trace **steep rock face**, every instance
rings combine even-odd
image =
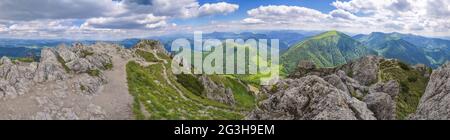
[[[395,118],[395,106],[396,108],[395,102],[391,97],[391,96],[386,93],[380,92],[376,92],[374,93],[370,93],[369,95],[365,96],[363,101],[366,103],[367,103],[369,109],[374,112],[375,115],[377,119],[382,120],[394,120]]]
[[[428,85],[424,94],[421,99],[417,110],[412,119],[423,119],[442,120],[446,120],[450,119],[450,95],[449,97],[450,91],[450,63],[447,63],[440,68],[434,71],[431,76]]]
[[[348,71],[352,78],[358,81],[363,85],[368,85],[372,84],[376,82],[378,78],[379,64],[382,59],[381,57],[375,56],[367,56],[352,62],[344,66],[340,69],[349,69]]]
[[[394,80],[391,80],[385,83],[377,83],[371,86],[369,90],[370,93],[374,93],[379,92],[387,93],[391,98],[395,100],[398,95],[399,95],[400,91],[400,86],[398,82]]]
[[[274,93],[270,93],[269,99],[262,102],[258,109],[254,110],[246,119],[252,119],[271,120],[275,119],[290,120],[294,119],[299,120],[371,120],[375,119],[372,112],[367,107],[365,103],[353,98],[348,94],[338,89],[321,78],[316,76],[308,76],[294,80],[292,79],[283,80],[276,85],[279,90]]]
[[[202,84],[203,85],[205,90],[204,93],[207,98],[213,100],[226,104],[231,105],[235,105],[236,101],[235,102],[234,95],[232,89],[226,87],[225,85],[216,83],[206,76],[201,76],[200,75],[199,80]]]
[[[367,56],[362,58],[341,66],[334,68],[318,68],[311,62],[307,62],[303,61],[299,63],[297,70],[293,74],[289,75],[288,79],[281,81],[274,88],[269,87],[263,88],[263,93],[271,97],[268,101],[264,101],[259,109],[254,111],[249,117],[251,119],[314,119],[314,117],[297,117],[306,114],[310,114],[316,112],[313,110],[306,110],[300,113],[291,111],[295,109],[285,109],[287,108],[301,108],[302,104],[295,104],[300,107],[286,105],[291,103],[279,103],[294,100],[294,103],[301,102],[306,102],[301,100],[303,97],[294,96],[293,93],[302,91],[301,94],[326,94],[326,93],[343,95],[345,101],[348,105],[347,107],[339,106],[335,109],[345,110],[348,108],[356,112],[354,108],[360,108],[360,110],[367,110],[371,113],[358,113],[361,115],[354,115],[355,118],[360,119],[374,118],[382,120],[389,120],[396,119],[397,103],[397,99],[400,93],[400,84],[396,80],[392,80],[384,82],[379,79],[380,66],[382,61],[396,61],[375,56]],[[309,90],[304,90],[294,89],[294,87],[301,89],[305,87],[313,87],[318,85],[300,84],[311,82],[316,84],[320,83],[321,91]],[[322,119],[343,119],[330,117]],[[304,80],[310,78],[317,80]],[[316,105],[322,107],[327,105]],[[328,89],[335,89],[335,92]],[[316,82],[321,80],[325,82]],[[323,95],[327,97],[330,95]],[[290,99],[285,98],[290,97]]]
[[[41,82],[59,80],[63,80],[67,79],[67,72],[63,66],[63,64],[58,56],[53,49],[47,48],[41,50],[41,59],[35,74],[34,81],[37,82]]]

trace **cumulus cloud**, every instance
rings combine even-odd
[[[430,2],[428,2],[426,7],[427,11],[427,13],[431,16],[438,18],[449,18],[450,16],[450,1],[446,0],[430,0]]]
[[[207,3],[203,5],[199,8],[199,15],[207,15],[222,14],[226,14],[231,13],[235,11],[239,8],[239,5],[226,3],[227,2],[219,2],[221,3],[217,3],[213,4]]]
[[[170,22],[175,19],[181,18],[186,19],[204,16],[229,14],[235,11],[240,7],[238,5],[225,2],[200,4],[197,0],[31,0],[2,0],[0,3],[0,32],[7,33],[11,36],[28,36],[39,35],[47,37],[51,34],[57,36],[70,36],[73,34],[83,34],[95,36],[105,33],[119,34],[120,33],[128,33],[141,34],[138,30],[151,30],[155,32],[164,31],[174,28],[175,24]]]
[[[330,12],[330,16],[334,18],[339,18],[349,20],[356,19],[357,17],[351,13],[340,9],[336,10],[334,10]]]
[[[270,5],[268,6],[261,6],[255,9],[250,10],[247,12],[250,17],[253,18],[253,21],[259,20],[262,21],[270,21],[274,22],[283,23],[293,21],[319,21],[327,17],[328,16],[324,14],[319,11],[316,10],[303,7],[294,6],[278,5]]]
[[[123,12],[125,12],[121,8],[119,3],[109,0],[30,0],[2,0],[0,3],[0,19],[9,20],[28,20],[51,19],[65,19],[86,18],[104,16],[109,16]]]
[[[243,19],[242,23],[247,24],[259,24],[264,23],[264,21],[260,19],[252,18],[246,18],[244,19]]]
[[[330,12],[326,13],[305,7],[297,6],[273,5],[259,7],[248,11],[248,17],[240,21],[245,24],[252,23],[258,23],[263,24],[267,27],[276,27],[281,23],[290,28],[321,30],[334,29],[358,33],[366,33],[375,31],[415,33],[429,35],[434,35],[439,34],[444,35],[450,33],[449,23],[450,13],[450,1],[446,0],[354,0],[344,1],[336,0],[330,4],[336,8]]]
[[[167,22],[166,21],[167,17],[161,16],[162,17],[154,16],[153,14],[150,14],[146,15],[137,15],[121,17],[116,18],[112,17],[107,17],[93,18],[86,21],[82,26],[82,27],[99,28],[103,28],[122,29],[143,29],[145,28],[152,29],[166,26]]]

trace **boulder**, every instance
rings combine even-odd
[[[396,105],[395,101],[391,98],[391,96],[386,93],[380,92],[375,92],[365,96],[363,101],[367,104],[368,108],[375,114],[375,117],[379,120],[394,120],[396,115]]]
[[[372,93],[380,92],[387,93],[393,99],[395,100],[399,94],[400,92],[400,86],[398,82],[394,80],[392,80],[385,83],[378,83],[371,86],[370,85],[369,92]]]
[[[47,48],[43,48],[41,52],[41,60],[35,73],[34,80],[36,82],[54,81],[57,80],[64,80],[68,78],[67,72],[63,65],[65,65],[65,63],[61,61],[58,57],[59,57],[54,51],[53,49]]]

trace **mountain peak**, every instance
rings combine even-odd
[[[344,36],[348,37],[349,36],[341,32],[334,30],[330,30],[332,31],[328,31],[320,34],[312,38],[315,39],[320,39],[328,37],[337,36],[342,37],[340,36]]]

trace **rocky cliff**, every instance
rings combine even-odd
[[[265,87],[264,94],[268,95],[268,99],[260,103],[258,108],[248,115],[247,119],[288,119],[311,120],[321,119],[368,120],[374,119],[385,120],[389,120],[398,119],[400,110],[396,106],[403,106],[405,101],[402,97],[410,92],[405,92],[401,89],[409,87],[400,84],[404,79],[398,79],[394,76],[389,75],[394,73],[386,70],[385,62],[389,64],[389,70],[394,69],[404,70],[397,65],[399,61],[373,56],[368,56],[335,68],[317,68],[313,63],[307,62],[300,62],[297,71],[292,74],[286,79],[271,87]],[[419,75],[419,73],[411,69],[407,70]],[[410,83],[417,83],[417,78],[416,81]]]
[[[424,95],[423,96],[420,101],[420,103],[416,113],[413,117],[413,119],[428,120],[446,120],[450,119],[450,95],[449,97],[450,91],[450,63],[447,63],[433,72],[432,74]]]

